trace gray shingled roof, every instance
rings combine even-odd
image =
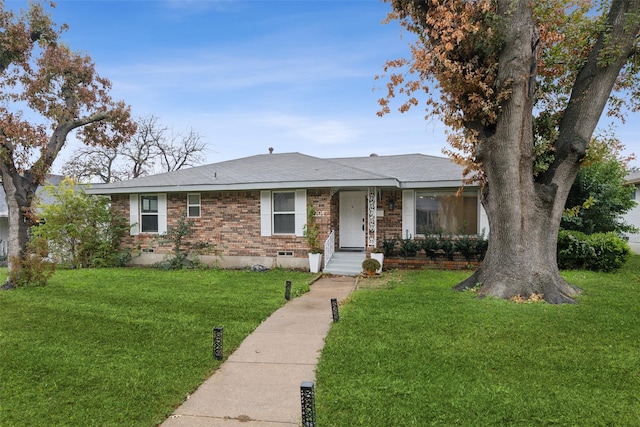
[[[417,154],[408,154],[404,155],[384,156],[375,156],[352,158],[346,158],[328,159],[349,167],[363,170],[374,171],[379,174],[395,178],[406,187],[411,183],[433,183],[442,182],[461,181],[463,168],[447,158]]]
[[[627,175],[625,179],[627,183],[631,183],[636,184],[640,183],[640,171],[636,171]]]
[[[1,184],[0,187],[0,217],[8,217],[8,207],[6,199],[6,194]],[[44,192],[44,186],[39,186],[36,194],[40,197],[42,203],[47,204],[51,204],[53,201],[53,197],[46,192]],[[61,183],[65,176],[57,175],[51,175],[46,178],[45,185],[53,185],[57,186]]]
[[[461,185],[462,177],[462,167],[445,158],[415,154],[392,156],[378,156],[358,158],[319,158],[297,153],[258,155],[166,173],[143,177],[121,182],[93,186],[86,192],[97,194],[110,194],[155,191],[171,192],[292,188],[309,188],[357,186],[381,186],[403,188],[410,188],[416,185],[427,186],[454,186]]]

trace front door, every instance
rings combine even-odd
[[[341,249],[364,249],[366,240],[366,196],[365,192],[357,191],[350,191],[346,192],[340,192],[340,233],[339,240]]]

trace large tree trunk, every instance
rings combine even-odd
[[[572,302],[579,289],[569,284],[561,277],[557,264],[557,235],[567,196],[578,171],[580,162],[609,97],[616,79],[632,51],[638,31],[638,21],[629,26],[629,11],[639,12],[638,2],[613,1],[609,17],[611,34],[601,36],[595,45],[587,62],[577,75],[569,103],[560,124],[554,162],[546,173],[536,179],[533,174],[533,143],[532,120],[539,39],[528,1],[498,1],[498,13],[504,20],[505,45],[499,56],[498,90],[509,88],[510,96],[501,106],[501,111],[494,129],[485,129],[480,134],[476,153],[486,175],[486,187],[483,191],[482,203],[488,215],[490,230],[489,248],[482,266],[468,279],[456,286],[458,290],[480,285],[480,295],[510,299],[516,296],[527,298],[533,294],[542,294],[545,300],[552,303]],[[609,63],[600,61],[600,54],[608,49]]]
[[[507,193],[505,188],[492,188],[492,192],[482,201],[489,217],[490,229],[489,247],[482,265],[473,275],[455,287],[460,290],[481,285],[479,293],[482,296],[493,296],[505,299],[510,299],[518,296],[526,299],[536,294],[551,303],[574,303],[573,297],[581,291],[567,282],[560,276],[556,256],[558,220],[551,215],[551,205],[537,197],[528,198],[527,192]]]
[[[33,222],[32,209],[32,203],[38,184],[28,175],[24,177],[18,174],[11,176],[2,172],[2,184],[6,194],[9,213],[8,265],[9,271],[15,271],[18,263],[25,257],[25,249],[29,241],[30,235],[30,228]],[[8,278],[3,288],[10,288],[14,286]]]

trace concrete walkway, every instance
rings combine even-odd
[[[315,381],[315,370],[324,341],[333,320],[330,300],[335,297],[340,302],[355,289],[357,279],[353,277],[323,277],[310,286],[310,292],[292,300],[275,312],[241,343],[239,347],[203,385],[187,399],[161,426],[166,427],[190,427],[271,426],[276,427],[299,426],[301,422],[301,409],[300,386],[303,381]]]

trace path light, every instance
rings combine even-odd
[[[314,383],[310,381],[303,381],[300,387],[301,397],[302,421],[301,425],[304,427],[315,427],[316,419],[315,406],[315,402]]]
[[[338,305],[337,299],[336,298],[332,298],[331,300],[331,304],[333,319],[333,323],[338,322],[339,318]]]
[[[223,360],[223,327],[218,326],[214,328],[213,347],[213,354],[215,359],[219,360]]]
[[[292,285],[291,281],[287,280],[286,282],[285,289],[285,298],[286,300],[290,300],[291,296],[291,285]]]

